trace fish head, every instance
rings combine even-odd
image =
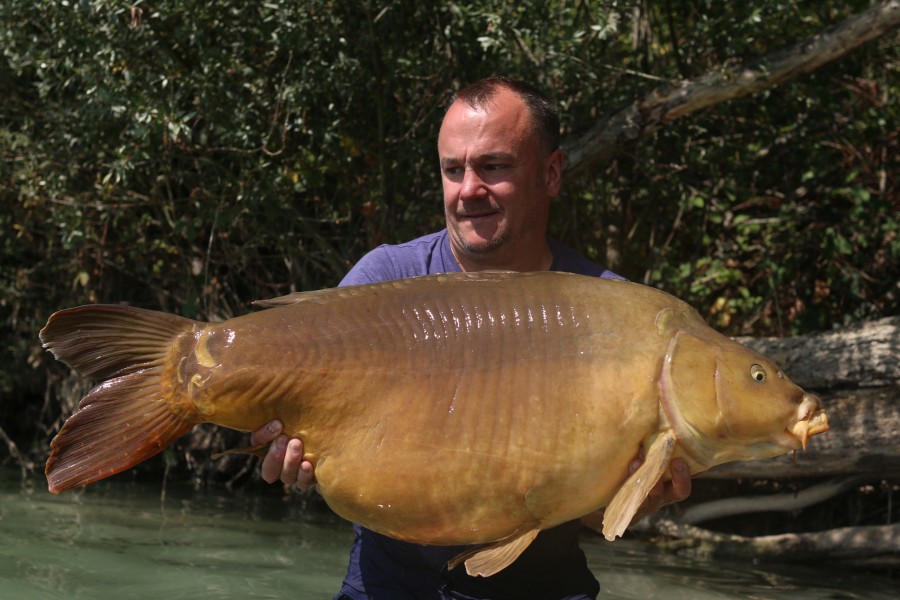
[[[809,437],[829,430],[828,421],[820,399],[797,386],[775,363],[758,353],[710,330],[707,332],[678,332],[670,344],[660,380],[664,410],[679,439],[680,446],[703,468],[735,460],[752,460],[768,458],[806,447]]]

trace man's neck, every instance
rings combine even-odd
[[[553,261],[553,254],[548,242],[545,242],[543,248],[533,252],[517,254],[510,252],[506,252],[502,255],[498,253],[491,252],[483,254],[470,254],[459,251],[451,245],[451,249],[455,258],[463,271],[468,272],[491,270],[500,270],[526,272],[531,271],[545,271],[550,269]]]

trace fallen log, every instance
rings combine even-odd
[[[900,387],[900,316],[894,316],[829,331],[805,335],[780,338],[735,338],[740,342],[762,353],[780,365],[799,386],[814,390],[826,390],[838,388]]]
[[[750,537],[719,533],[672,521],[659,519],[654,525],[655,535],[665,538],[657,541],[657,547],[662,550],[704,558],[748,559],[770,561],[789,559],[795,561],[839,561],[843,566],[851,565],[882,568],[900,566],[900,524],[895,524],[840,528],[811,533],[795,533]]]

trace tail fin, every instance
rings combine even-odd
[[[176,336],[197,326],[195,321],[164,313],[117,305],[90,305],[61,311],[53,314],[40,334],[44,347],[75,370],[101,380],[81,401],[78,409],[67,421],[51,443],[52,451],[45,468],[50,492],[57,493],[88,484],[127,469],[165,449],[200,421],[175,412],[164,394],[161,378],[168,349]]]

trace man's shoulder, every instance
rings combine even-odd
[[[595,263],[564,244],[558,240],[551,238],[549,240],[554,256],[551,270],[569,272],[578,274],[604,278],[623,279],[619,275]]]
[[[340,285],[354,285],[402,279],[434,273],[459,270],[449,249],[448,232],[444,230],[397,244],[383,244],[364,255],[348,273]]]
[[[384,244],[379,246],[384,252],[394,254],[416,254],[418,255],[431,252],[436,248],[441,245],[448,235],[448,229],[443,230],[428,234],[402,243],[394,244]]]

